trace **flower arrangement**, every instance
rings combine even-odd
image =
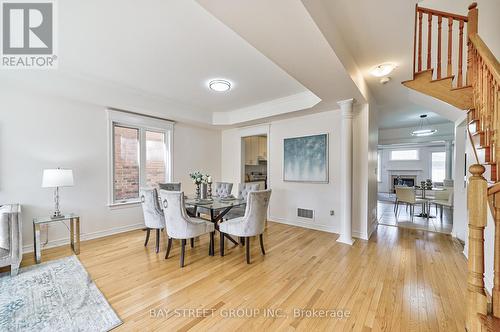
[[[212,183],[212,178],[210,175],[206,174],[202,174],[201,172],[197,171],[196,172],[190,173],[190,176],[193,181],[194,184],[207,184]]]

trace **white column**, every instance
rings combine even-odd
[[[350,99],[338,102],[342,113],[341,136],[341,186],[342,208],[342,230],[340,236],[337,241],[343,243],[351,245],[355,242],[352,237],[352,169],[353,147],[353,107],[354,99]]]
[[[450,181],[452,180],[452,162],[453,154],[452,141],[448,140],[449,141],[445,141],[445,180]]]

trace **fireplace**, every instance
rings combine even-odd
[[[393,175],[391,178],[392,190],[393,194],[395,191],[395,186],[398,185],[398,181],[400,181],[399,185],[407,186],[410,187],[414,187],[416,184],[416,176],[408,175]]]

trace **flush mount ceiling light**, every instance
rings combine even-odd
[[[229,81],[220,79],[216,79],[218,80],[211,80],[208,84],[209,88],[214,91],[219,92],[225,92],[230,90],[231,88],[231,84]]]
[[[430,127],[429,122],[427,118],[427,115],[423,114],[424,115],[420,115],[420,118],[418,126],[411,134],[412,136],[416,136],[420,137],[424,136],[428,136],[432,135],[437,132],[437,130]]]
[[[383,77],[391,73],[396,67],[397,66],[393,63],[385,63],[378,65],[373,68],[372,68],[370,72],[372,76],[379,77]]]

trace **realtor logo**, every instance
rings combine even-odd
[[[2,49],[1,68],[5,69],[24,68],[22,69],[35,68],[55,68],[57,64],[57,57],[55,54],[55,41],[54,2],[50,0],[23,2],[16,0],[1,0],[2,34]]]

